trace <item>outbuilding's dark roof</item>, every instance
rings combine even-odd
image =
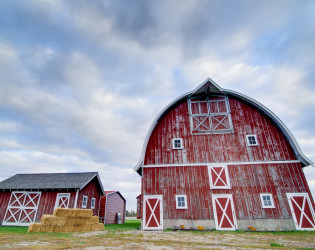
[[[0,190],[19,190],[23,189],[27,190],[32,189],[80,189],[84,188],[92,179],[97,178],[98,183],[102,193],[103,193],[103,188],[97,172],[85,172],[81,173],[51,173],[29,174],[17,174],[1,182],[0,183]]]

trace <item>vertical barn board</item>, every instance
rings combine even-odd
[[[92,198],[96,198],[95,207],[93,210],[93,215],[98,215],[99,211],[99,207],[100,193],[102,192],[96,184],[97,181],[96,177],[86,185],[79,193],[78,204],[77,208],[81,208],[82,206],[83,195],[84,196],[88,196],[87,209],[91,209],[91,202]],[[75,198],[75,194],[74,193],[72,200],[72,206],[73,208]]]
[[[209,134],[193,135],[189,133],[190,129],[188,109],[186,100],[184,100],[169,110],[159,121],[153,131],[149,140],[145,156],[145,165],[150,164],[170,164],[183,163],[183,154],[185,154],[185,160],[188,163],[197,163],[235,161],[246,161],[251,160],[256,161],[271,160],[296,159],[290,146],[287,140],[273,122],[260,111],[236,98],[230,97],[231,114],[234,130],[234,134]],[[256,134],[260,146],[250,147],[246,147],[245,134]],[[183,138],[185,150],[173,150],[171,147],[171,139],[178,137]]]
[[[8,206],[11,194],[11,192],[9,191],[1,191],[0,194],[0,217],[1,223],[4,219],[5,213],[6,213],[7,207]]]
[[[122,223],[124,223],[125,219],[125,203],[124,199],[120,196],[118,192],[112,192],[114,193],[107,194],[105,212],[105,224],[117,224],[117,214],[120,213]]]

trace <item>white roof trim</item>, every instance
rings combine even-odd
[[[138,163],[134,168],[135,171],[138,171],[143,165],[146,150],[148,142],[153,131],[155,127],[158,122],[166,112],[168,110],[179,101],[192,95],[199,89],[208,82],[210,82],[217,88],[226,94],[237,97],[251,104],[263,112],[272,119],[272,120],[279,128],[284,134],[286,138],[289,142],[297,158],[305,165],[310,165],[314,166],[314,163],[305,156],[302,152],[297,142],[292,134],[282,121],[271,111],[261,103],[245,95],[231,90],[225,89],[220,88],[218,84],[215,83],[212,79],[208,78],[194,90],[184,94],[180,96],[166,106],[158,115],[153,122],[147,134],[144,142],[140,159]]]

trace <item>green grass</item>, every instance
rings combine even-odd
[[[114,230],[118,231],[122,231],[134,229],[139,229],[141,225],[141,220],[125,220],[127,221],[123,224],[115,224],[107,225],[105,226],[105,230],[109,230],[114,231]],[[27,233],[28,229],[28,227],[8,226],[0,226],[0,234],[22,234]],[[45,233],[48,234],[52,234],[50,233]],[[62,235],[64,234],[62,233],[61,233]],[[63,233],[66,234],[68,233]]]
[[[0,234],[20,234],[27,233],[28,229],[28,227],[24,227],[12,226],[0,226]]]
[[[276,247],[284,247],[284,245],[282,244],[277,243],[273,242],[269,244],[271,245],[269,246]]]
[[[123,224],[117,224],[105,225],[105,230],[114,230],[121,231],[135,229],[139,229],[141,225],[141,220],[125,220],[127,221]]]

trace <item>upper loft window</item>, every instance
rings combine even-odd
[[[183,149],[183,139],[181,138],[175,138],[173,139],[172,140],[172,148],[175,149]]]
[[[247,143],[248,146],[257,146],[258,144],[257,138],[256,135],[246,135]]]
[[[188,99],[189,107],[190,122],[191,126],[191,131],[193,134],[208,133],[229,133],[233,132],[233,129],[229,104],[227,96],[219,95],[221,96],[206,96],[192,97]]]

